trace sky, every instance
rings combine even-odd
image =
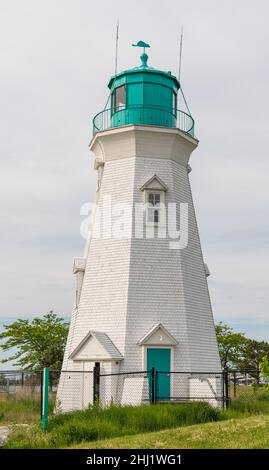
[[[1,162],[0,207],[1,213],[0,324],[10,322],[17,318],[39,316],[51,309],[66,318],[70,316],[74,292],[73,258],[82,255],[85,241],[80,234],[80,225],[84,217],[80,213],[81,204],[94,201],[96,177],[93,165],[94,159],[88,147],[92,134],[92,117],[104,108],[108,94],[107,83],[114,72],[116,23],[119,17],[118,71],[139,65],[139,51],[130,45],[140,39],[150,43],[149,65],[178,75],[180,29],[183,24],[182,86],[196,124],[196,135],[200,142],[190,161],[192,171],[190,177],[205,262],[210,270],[209,285],[215,321],[222,321],[256,339],[268,340],[269,326],[269,247],[268,243],[269,223],[268,213],[269,193],[268,133],[269,31],[268,26],[269,4],[266,0],[249,1],[177,0],[97,1],[83,0],[0,0],[0,55],[1,59],[0,114],[0,154]]]

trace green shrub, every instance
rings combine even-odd
[[[213,408],[206,403],[173,404],[133,407],[118,407],[114,406],[104,409],[94,406],[84,411],[78,411],[54,416],[50,420],[47,433],[42,434],[39,426],[33,426],[27,431],[18,430],[12,434],[6,446],[10,448],[53,448],[66,447],[73,444],[85,441],[93,441],[101,439],[147,432],[156,431],[163,429],[173,428],[193,424],[219,420],[222,416],[220,410]]]
[[[256,399],[257,400],[267,402],[269,402],[269,394],[267,390],[263,391],[265,390],[260,390],[258,394],[257,392]]]
[[[269,397],[267,392],[260,392],[254,394],[251,396],[240,396],[230,402],[229,409],[242,413],[247,414],[260,414],[260,413],[264,414],[269,412]]]

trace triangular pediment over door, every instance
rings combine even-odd
[[[142,337],[138,343],[139,345],[156,346],[161,346],[159,345],[168,346],[174,346],[179,343],[178,342],[170,332],[160,323],[159,323],[155,325]]]
[[[79,344],[74,350],[70,356],[70,359],[77,361],[119,361],[123,359],[122,355],[113,342],[106,333],[94,331],[90,331]]]

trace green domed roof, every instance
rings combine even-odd
[[[143,74],[159,76],[160,83],[162,82],[161,78],[168,79],[170,82],[173,81],[174,87],[179,90],[180,86],[178,79],[173,75],[172,75],[171,71],[167,71],[167,72],[153,68],[154,67],[149,67],[147,63],[148,59],[148,55],[146,54],[144,48],[144,52],[140,55],[141,62],[140,66],[125,70],[116,74],[116,75],[112,76],[109,82],[108,87],[113,90],[116,81],[121,79],[127,75],[139,74]],[[151,47],[142,41],[140,41],[134,46],[143,47]],[[156,79],[153,81],[156,82]]]

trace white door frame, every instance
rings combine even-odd
[[[142,345],[142,350],[143,348],[142,355],[142,369],[143,371],[147,371],[147,350],[150,349],[170,349],[170,371],[171,373],[174,369],[174,346],[168,345],[157,345],[151,344],[153,345],[147,344],[149,345]],[[173,396],[174,390],[174,374],[170,374],[170,396],[174,397]]]

